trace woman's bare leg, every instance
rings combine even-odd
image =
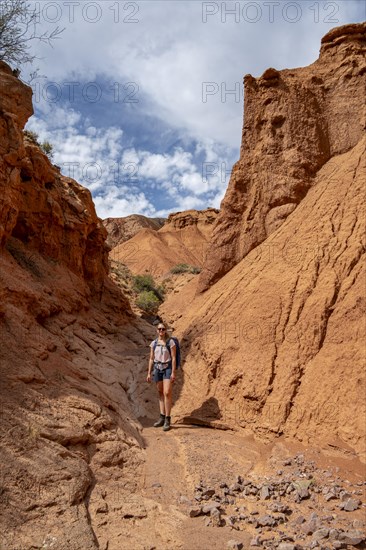
[[[159,406],[160,412],[163,416],[164,415],[166,414],[165,410],[164,394],[163,381],[160,381],[156,383],[156,384],[159,396]]]
[[[163,382],[163,386],[164,408],[166,416],[170,416],[172,404],[172,385],[170,379],[164,379]]]

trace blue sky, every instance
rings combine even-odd
[[[272,1],[216,2],[155,0],[135,1],[49,1],[31,2],[38,9],[40,30],[65,27],[61,38],[51,47],[35,42],[32,49],[39,57],[32,67],[22,69],[22,77],[26,82],[32,69],[37,68],[42,76],[32,81],[35,113],[26,128],[36,131],[42,140],[49,140],[54,146],[54,161],[65,175],[70,175],[91,190],[98,214],[101,218],[126,216],[135,212],[152,217],[192,208],[219,207],[227,186],[232,165],[238,159],[242,128],[243,106],[242,80],[246,72],[258,77],[270,66],[280,69],[308,65],[318,58],[321,37],[334,26],[366,20],[365,1]]]

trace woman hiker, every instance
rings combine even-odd
[[[158,338],[150,343],[150,354],[147,378],[147,382],[151,382],[151,375],[152,367],[154,367],[153,374],[153,379],[157,387],[159,397],[160,417],[158,421],[154,423],[154,427],[163,427],[164,432],[170,430],[172,398],[172,385],[175,380],[176,366],[176,348],[174,340],[167,335],[167,331],[165,325],[160,322],[157,327]]]

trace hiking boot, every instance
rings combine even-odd
[[[162,427],[164,425],[166,417],[164,416],[166,415],[160,414],[160,419],[153,424],[154,427]]]
[[[171,426],[170,425],[171,418],[170,416],[166,416],[165,419],[164,423],[163,430],[166,431],[170,430]]]

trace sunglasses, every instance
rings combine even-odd
[[[166,331],[166,329],[164,328],[158,328],[158,331]]]

